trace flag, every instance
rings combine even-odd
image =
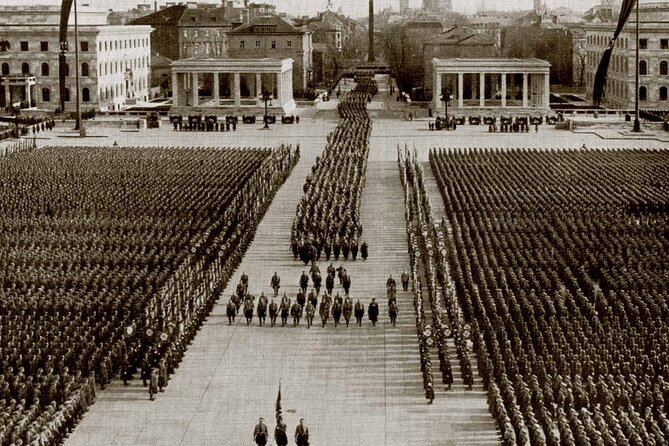
[[[611,59],[613,49],[620,33],[625,25],[635,5],[637,0],[623,0],[617,26],[613,36],[609,43],[608,48],[604,51],[595,76],[593,91],[593,102],[595,106],[599,106],[603,96],[609,64]]]
[[[68,24],[73,0],[62,0],[60,21],[59,34],[60,49],[59,58],[59,86],[60,106],[61,112],[64,111],[65,101],[65,94],[67,70],[66,64],[67,38]]]
[[[276,403],[276,414],[277,422],[280,417],[281,417],[282,413],[281,402],[281,385],[280,383],[279,388]]]

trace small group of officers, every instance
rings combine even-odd
[[[253,440],[256,445],[261,446],[267,445],[269,436],[267,426],[264,421],[264,418],[261,417],[253,432]],[[279,414],[277,417],[277,426],[275,427],[274,436],[277,446],[288,446],[287,427],[282,418]],[[294,438],[296,446],[309,446],[309,429],[304,423],[304,419],[300,419],[299,423],[295,430]]]

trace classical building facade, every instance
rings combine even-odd
[[[104,110],[119,109],[138,100],[149,99],[150,36],[152,29],[148,26],[110,26],[105,24],[107,12],[84,11],[79,10],[79,64],[81,104],[84,109],[92,108]],[[60,7],[0,7],[0,39],[8,43],[0,48],[0,108],[15,104],[55,111],[60,105],[59,84],[59,33]],[[75,48],[73,18],[71,18],[68,34],[67,72],[65,96],[65,110],[75,110],[76,95],[74,52]]]
[[[648,4],[640,3],[640,32],[639,46],[640,56],[639,71],[640,77],[639,98],[641,108],[669,108],[669,3],[660,3]],[[609,67],[603,104],[610,107],[629,108],[634,107],[635,97],[635,62],[636,40],[635,35],[636,17],[633,12],[615,45]],[[586,24],[586,45],[587,49],[585,82],[590,100],[596,72],[604,51],[608,46],[616,26],[614,23]]]
[[[233,59],[280,59],[293,58],[293,85],[295,89],[306,89],[312,74],[312,60],[313,54],[312,33],[305,28],[294,26],[291,22],[284,18],[276,16],[267,16],[253,19],[249,23],[239,26],[228,33],[228,56]]]

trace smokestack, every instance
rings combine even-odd
[[[368,58],[368,62],[375,62],[374,49],[374,0],[369,0],[369,43]]]

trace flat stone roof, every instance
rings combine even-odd
[[[237,72],[235,71],[268,72],[286,71],[293,68],[293,58],[276,59],[272,58],[250,59],[215,59],[211,58],[207,59],[190,58],[177,60],[171,63],[171,67],[178,72],[198,72],[202,71],[213,72]]]
[[[535,58],[520,59],[516,58],[481,58],[473,59],[453,58],[445,59],[433,58],[432,61],[433,68],[442,73],[455,72],[461,72],[468,69],[474,72],[481,72],[485,73],[490,72],[498,73],[508,71],[513,72],[546,73],[550,71],[551,64],[549,62]]]

